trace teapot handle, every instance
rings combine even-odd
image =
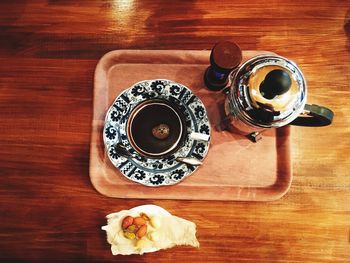
[[[298,117],[290,123],[292,125],[301,126],[318,127],[330,125],[332,122],[334,115],[333,111],[325,107],[313,104],[312,105],[308,104],[306,104],[304,108],[304,112]]]

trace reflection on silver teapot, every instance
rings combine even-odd
[[[307,104],[307,85],[304,77],[301,71],[295,63],[283,57],[276,55],[267,54],[254,57],[250,59],[234,70],[227,76],[231,80],[229,85],[225,102],[225,112],[226,116],[221,125],[226,128],[249,136],[253,141],[257,141],[260,137],[260,133],[265,130],[271,128],[278,128],[289,124],[303,126],[325,126],[331,124],[334,113],[329,109],[322,106]]]

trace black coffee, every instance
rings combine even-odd
[[[129,128],[128,133],[129,139],[134,148],[140,153],[149,157],[158,157],[170,154],[177,150],[183,137],[184,131],[183,132],[184,127],[183,114],[175,107],[167,102],[159,100],[156,101],[144,103],[135,108],[129,120],[128,126]]]

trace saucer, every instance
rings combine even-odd
[[[191,90],[181,84],[168,80],[161,79],[157,80],[146,80],[137,83],[122,92],[115,100],[107,112],[103,133],[103,138],[108,157],[114,166],[128,179],[141,184],[152,187],[176,184],[193,173],[199,167],[176,161],[177,157],[187,157],[196,159],[202,161],[207,154],[210,142],[210,136],[208,141],[198,141],[187,135],[182,146],[175,152],[164,158],[147,158],[139,154],[132,146],[127,136],[127,123],[131,113],[136,106],[150,99],[162,99],[174,104],[181,110],[185,117],[185,125],[188,133],[193,132],[210,135],[210,124],[205,107],[199,98],[193,94]],[[113,146],[117,144],[122,144],[125,149],[129,152],[130,156],[126,157],[119,154]]]

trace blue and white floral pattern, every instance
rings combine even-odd
[[[146,178],[146,173],[144,171],[140,170],[138,170],[138,171],[134,173],[134,176],[136,180],[142,180]]]
[[[157,174],[153,175],[150,179],[150,183],[154,185],[159,185],[163,183],[165,179],[164,175]]]
[[[195,114],[196,118],[200,119],[204,117],[205,115],[205,109],[201,106],[198,105],[194,110],[195,110]]]
[[[159,94],[161,94],[165,87],[165,85],[164,81],[160,80],[156,80],[152,82],[151,87],[152,91],[154,91],[158,93]]]
[[[115,139],[116,135],[117,135],[117,131],[116,130],[113,126],[108,126],[105,130],[105,135],[108,139],[112,140]]]
[[[210,133],[210,129],[208,125],[204,124],[200,126],[199,132],[202,133],[209,135]]]
[[[116,159],[120,157],[120,156],[117,152],[114,146],[112,146],[111,148],[110,146],[108,153],[111,158]]]
[[[111,115],[111,119],[116,122],[121,119],[122,115],[117,111],[112,111]]]
[[[145,88],[143,86],[139,85],[135,85],[131,90],[132,95],[136,96],[141,95],[145,92]]]
[[[171,173],[172,178],[175,180],[179,180],[183,178],[185,174],[185,172],[181,169],[177,169]]]
[[[176,157],[189,157],[203,160],[208,152],[210,141],[196,141],[188,136],[190,132],[197,132],[210,135],[210,124],[205,107],[199,98],[192,93],[190,89],[182,85],[168,80],[160,79],[158,80],[149,80],[138,82],[128,89],[124,90],[115,100],[106,115],[103,134],[103,138],[108,157],[112,163],[126,178],[144,185],[153,187],[176,184],[194,172],[198,168],[177,161]],[[127,136],[127,122],[131,112],[139,103],[152,98],[168,100],[177,106],[184,115],[186,125],[185,129],[188,133],[182,146],[178,151],[169,156],[162,158],[147,158],[139,154],[131,145]],[[130,156],[125,156],[118,153],[115,149],[115,144],[122,144],[126,151],[129,152]]]

